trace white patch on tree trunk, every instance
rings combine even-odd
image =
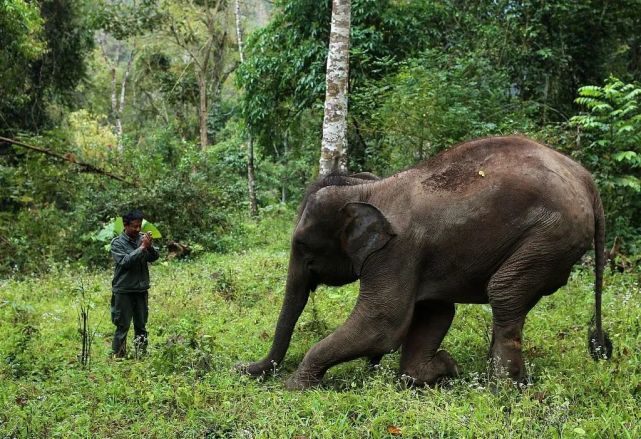
[[[348,102],[347,89],[349,74],[349,47],[351,8],[350,0],[332,0],[332,16],[326,78],[326,95],[324,111],[323,132],[319,173],[322,177],[334,171],[347,171],[347,116]]]

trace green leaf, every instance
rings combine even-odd
[[[624,100],[629,101],[627,100],[632,100],[637,97],[640,96],[641,96],[641,88],[636,88],[633,90],[624,97]]]
[[[614,182],[617,186],[630,188],[636,192],[641,192],[641,180],[638,178],[630,175],[626,175],[615,179]]]
[[[579,92],[581,96],[597,97],[602,97],[603,95],[603,91],[602,87],[596,86],[584,86],[579,89]]]
[[[641,160],[641,156],[635,152],[633,151],[623,151],[615,154],[614,154],[613,158],[617,161],[622,162],[620,161],[625,161],[633,163],[639,163]]]
[[[113,222],[113,228],[114,234],[121,234],[124,229],[124,224],[122,218],[123,217],[117,216]]]
[[[592,110],[597,111],[611,111],[613,110],[612,106],[606,103],[598,103],[598,104],[590,106]]]
[[[95,238],[96,240],[101,241],[107,241],[111,239],[115,235],[114,228],[113,220],[109,222],[103,227]]]
[[[617,135],[624,133],[634,132],[634,127],[630,125],[624,125],[617,129]]]
[[[153,238],[161,238],[162,236],[156,226],[144,219],[143,220],[141,230],[143,232],[151,232]]]
[[[142,221],[142,226],[140,227],[140,231],[145,233],[150,232],[153,238],[162,238],[162,235],[156,226],[151,223],[144,218]],[[125,226],[122,221],[122,217],[119,216],[112,221],[113,233],[116,235],[120,234],[124,229],[125,231]]]

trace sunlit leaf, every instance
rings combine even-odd
[[[115,234],[121,234],[124,229],[124,224],[122,219],[123,218],[119,216],[117,217],[116,217],[114,222],[113,223],[113,229]]]
[[[161,234],[155,225],[150,222],[146,221],[148,220],[143,219],[141,230],[143,232],[151,232],[153,238],[161,238],[162,236]]]
[[[632,151],[623,151],[615,154],[613,157],[616,161],[625,161],[633,163],[638,163],[641,159],[641,157],[636,152]]]
[[[111,239],[115,235],[114,230],[114,226],[113,222],[109,222],[102,228],[96,237],[96,240],[101,241],[106,241]]]
[[[630,175],[626,175],[615,179],[614,181],[617,186],[630,188],[636,192],[641,192],[641,179]]]
[[[123,218],[119,216],[115,218],[112,218],[98,234],[97,239],[102,241],[110,239],[119,234],[123,232],[124,228]],[[141,227],[141,232],[151,232],[153,238],[161,238],[162,235],[155,225],[147,220],[143,219]]]

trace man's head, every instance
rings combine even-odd
[[[143,216],[142,212],[135,210],[130,212],[129,212],[122,216],[124,226],[124,230],[127,235],[132,239],[136,239],[140,233],[141,228],[142,224]]]

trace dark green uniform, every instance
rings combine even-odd
[[[147,251],[140,248],[142,235],[138,236],[135,240],[123,233],[111,241],[111,253],[115,262],[115,269],[112,284],[111,315],[113,323],[116,327],[112,343],[112,350],[115,355],[122,357],[126,352],[126,338],[133,317],[134,325],[134,342],[137,348],[144,351],[147,345],[147,337],[146,324],[148,316],[148,290],[150,285],[148,263],[157,260],[159,256],[157,249],[152,246]]]

